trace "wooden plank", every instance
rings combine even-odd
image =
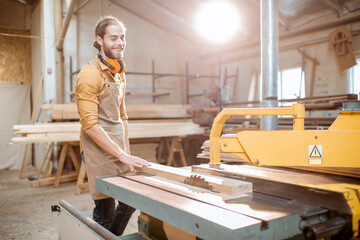
[[[64,142],[75,141],[79,141],[80,139],[79,133],[74,134],[72,133],[53,133],[51,134],[31,134],[24,137],[14,137],[12,138],[10,143],[12,144],[27,143],[31,143],[50,142]]]
[[[71,144],[68,145],[71,161],[72,160],[74,167],[76,172],[79,173],[80,168],[79,165],[78,160],[76,156],[75,152]]]
[[[30,181],[30,185],[35,188],[37,187],[53,185],[55,182],[57,177],[53,176],[52,177],[44,178],[38,180],[32,181]],[[62,183],[66,182],[75,181],[77,178],[77,173],[72,172],[71,174],[63,174],[60,178],[60,182]]]
[[[127,113],[130,119],[134,119],[155,118],[153,119],[162,118],[191,118],[191,115],[189,111],[191,107],[190,105],[164,104],[127,104]],[[57,104],[51,105],[47,104],[42,107],[43,110],[50,110],[52,119],[55,120],[79,119],[79,117],[76,104],[72,103],[68,104]]]
[[[66,159],[67,152],[69,145],[70,144],[66,143],[64,144],[63,144],[59,159],[58,163],[58,167],[56,175],[56,178],[54,183],[54,187],[58,188],[61,180],[61,179],[63,167],[65,162],[65,157]]]
[[[80,131],[81,127],[79,123],[63,124],[19,125],[14,125],[14,131],[16,134],[20,133],[24,135],[20,137],[13,137],[10,142],[11,144],[26,143],[51,142],[59,142],[80,141]],[[166,137],[181,136],[203,134],[205,130],[192,122],[154,122],[136,123],[130,123],[128,127],[129,135],[130,139],[160,137]]]
[[[82,160],[80,170],[77,180],[76,189],[76,194],[81,194],[83,188],[88,187],[89,185],[89,184],[85,179],[87,176],[85,164]]]
[[[212,191],[226,194],[230,195],[234,195],[241,194],[252,191],[252,184],[248,182],[245,182],[231,179],[227,179],[219,177],[212,176],[204,174],[195,174],[205,179],[211,187]],[[184,183],[185,179],[189,177],[193,174],[189,169],[176,168],[162,165],[153,163],[150,167],[136,168],[136,171],[143,172],[161,177],[171,180],[179,182]]]
[[[41,77],[39,82],[38,84],[38,88],[36,94],[35,100],[33,105],[33,109],[32,111],[30,123],[33,124],[35,119],[35,115],[38,105],[41,92],[42,86],[44,79],[45,78]],[[22,163],[20,170],[19,179],[22,179],[24,166],[25,165],[28,148],[28,143],[25,147]]]
[[[14,133],[18,134],[41,133],[54,133],[58,132],[62,133],[67,132],[80,132],[81,126],[79,123],[73,123],[69,122],[71,123],[60,123],[62,124],[56,123],[40,124],[36,124],[30,125],[32,124],[26,125],[14,125],[13,128]]]

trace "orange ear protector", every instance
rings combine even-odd
[[[104,60],[104,58],[100,55],[102,54],[98,54],[98,56],[102,63],[103,63],[110,68],[111,73],[114,74],[118,73],[120,74],[125,72],[125,65],[123,61],[124,60],[119,59],[119,60],[112,59]]]

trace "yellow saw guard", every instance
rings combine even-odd
[[[360,168],[360,148],[358,145],[360,141],[360,111],[350,110],[339,111],[339,116],[327,130],[304,130],[305,108],[303,104],[297,103],[289,107],[267,108],[228,108],[221,111],[214,120],[210,135],[210,166],[216,168],[220,168],[220,150],[231,153],[252,164],[258,166],[276,166],[327,167]],[[242,131],[235,134],[228,134],[221,137],[221,133],[224,125],[228,118],[234,115],[290,115],[293,119],[293,130],[269,131]],[[354,237],[358,236],[358,232],[360,215],[360,186],[336,186],[336,184],[331,186],[313,185],[318,188],[324,188],[343,193],[353,214],[352,228],[353,228]]]
[[[229,152],[247,161],[251,164],[258,166],[302,166],[360,168],[360,148],[357,146],[360,141],[360,111],[340,111],[340,114],[328,130],[304,130],[304,123],[305,109],[303,104],[295,104],[291,107],[275,108],[253,108],[235,109],[231,108],[222,110],[215,119],[210,134],[210,165],[213,167],[220,165],[220,149],[224,152]],[[224,123],[231,115],[290,115],[293,119],[293,130],[269,131],[242,131],[236,134],[230,134],[220,137]]]

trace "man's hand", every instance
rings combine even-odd
[[[91,139],[103,149],[118,159],[122,162],[126,164],[129,164],[132,168],[135,167],[139,167],[150,166],[150,164],[146,161],[145,160],[135,156],[133,156],[129,154],[124,151],[113,141],[111,139],[108,135],[104,130],[102,130],[104,129],[97,124],[86,130],[85,129],[85,133],[89,135]]]
[[[151,164],[145,160],[135,156],[129,155],[125,153],[123,154],[122,154],[119,160],[123,163],[130,165],[131,167],[138,167],[151,166]],[[133,172],[133,168],[132,169]]]

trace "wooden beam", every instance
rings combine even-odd
[[[198,176],[202,177],[207,183],[211,188],[213,192],[223,193],[229,195],[234,195],[241,194],[252,191],[252,184],[248,182],[244,182],[242,181],[219,177],[202,174],[195,174]],[[192,176],[192,172],[188,169],[177,168],[166,166],[159,164],[152,163],[151,167],[135,168],[139,172],[143,172],[165,178],[169,180],[178,181],[176,182],[184,183],[188,177]]]
[[[18,137],[13,137],[10,141],[11,144],[28,143],[51,142],[61,142],[80,141],[80,129],[81,127],[79,123],[58,124],[48,123],[50,124],[28,125],[14,125],[14,134],[20,133],[24,136]],[[129,123],[128,130],[129,128],[129,138],[132,139],[144,138],[161,137],[170,137],[192,135],[203,134],[205,130],[192,122],[186,122],[180,121],[178,122],[150,122],[142,123],[138,122],[134,123]]]
[[[33,124],[35,119],[35,116],[38,105],[41,92],[42,86],[44,79],[45,78],[41,77],[39,83],[38,82],[38,87],[36,93],[36,95],[33,107],[30,123]],[[26,159],[28,148],[28,144],[26,144],[23,157],[22,163],[19,176],[19,179],[22,179],[24,166],[25,166]]]
[[[190,105],[166,104],[127,104],[126,106],[128,115],[130,119],[147,119],[151,118],[155,119],[166,118],[191,118],[190,111],[191,107]],[[79,117],[76,104],[72,103],[67,104],[54,104],[52,105],[48,104],[44,104],[42,107],[43,110],[51,110],[51,118],[54,120],[60,120],[79,119]]]
[[[56,177],[54,176],[46,178],[45,178],[33,181],[30,181],[30,185],[35,188],[37,187],[53,185],[55,183],[56,179]],[[72,172],[70,173],[66,173],[62,175],[61,174],[60,181],[62,183],[66,182],[75,181],[77,178],[77,173]]]
[[[56,55],[56,71],[57,91],[57,103],[64,103],[64,89],[63,68],[63,49],[61,48],[57,48]],[[62,22],[62,0],[55,0],[54,3],[54,17],[55,37],[55,41],[59,41]]]
[[[64,24],[63,24],[61,29],[59,38],[56,43],[57,50],[58,49],[62,49],[66,33],[72,17],[74,10],[76,2],[75,0],[71,0],[71,2],[68,9],[65,19]]]

